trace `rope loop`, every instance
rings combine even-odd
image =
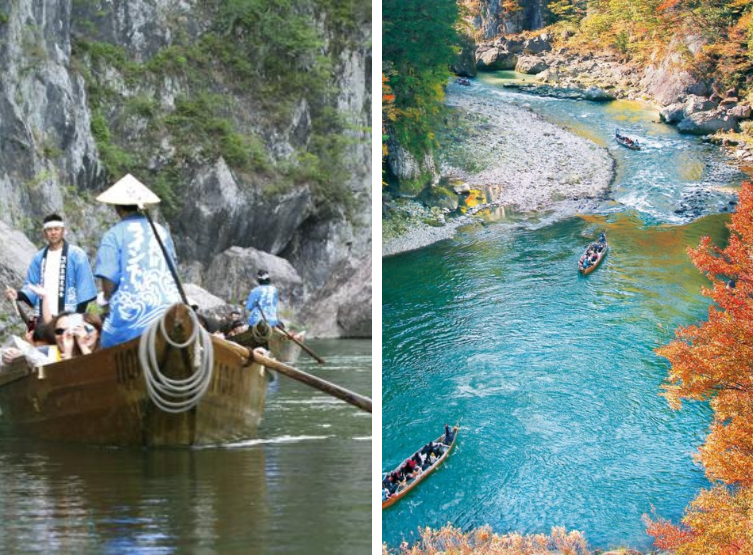
[[[189,338],[183,343],[174,342],[165,329],[165,321],[168,310],[142,334],[139,346],[139,359],[144,375],[146,387],[152,402],[162,411],[170,413],[183,413],[196,406],[206,392],[212,379],[214,363],[214,352],[210,334],[201,326],[194,311],[189,309],[193,330]],[[158,330],[166,343],[176,349],[193,349],[194,373],[183,379],[174,379],[166,376],[160,371],[156,350],[156,341]]]

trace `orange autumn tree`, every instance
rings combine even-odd
[[[725,554],[753,554],[753,184],[746,182],[741,188],[738,208],[727,228],[731,231],[728,247],[722,249],[712,244],[709,237],[703,237],[697,249],[689,249],[691,260],[714,284],[703,289],[703,294],[712,298],[715,304],[709,307],[708,322],[678,330],[674,341],[656,351],[670,360],[671,368],[664,389],[671,406],[679,409],[682,399],[709,400],[713,411],[713,421],[705,444],[701,446],[698,457],[713,485],[711,489],[702,491],[690,504],[680,525],[674,525],[665,520],[648,520],[648,533],[656,538],[657,547],[674,551],[680,555]],[[736,287],[727,287],[727,280],[734,280]]]

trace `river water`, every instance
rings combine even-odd
[[[0,553],[122,553],[145,554],[195,553],[211,554],[320,553],[347,554],[371,552],[371,416],[282,376],[271,384],[259,439],[221,448],[157,450],[111,449],[30,441],[0,429]],[[298,367],[368,396],[371,390],[371,341],[312,341],[310,345],[328,361],[322,369],[302,360]]]
[[[669,365],[653,351],[673,338],[674,328],[704,320],[710,302],[699,294],[705,280],[689,261],[685,250],[705,234],[723,245],[733,194],[742,177],[717,151],[696,138],[679,136],[673,128],[653,123],[659,117],[641,104],[630,102],[604,104],[536,97],[501,90],[498,75],[487,75],[472,84],[491,96],[525,106],[608,147],[617,162],[617,178],[599,213],[557,220],[506,213],[488,225],[465,228],[453,239],[383,260],[383,471],[391,470],[414,450],[441,433],[443,423],[463,422],[456,448],[441,468],[399,503],[383,512],[383,539],[393,548],[402,540],[415,541],[418,526],[439,527],[449,522],[464,529],[489,524],[497,532],[548,533],[553,525],[584,531],[592,548],[628,546],[646,550],[652,545],[640,517],[655,508],[657,515],[676,520],[706,482],[703,471],[692,459],[707,430],[711,412],[704,403],[686,403],[675,413],[658,394]],[[587,278],[577,274],[577,258],[602,229],[607,232],[611,249],[604,263]],[[612,139],[616,126],[647,146],[637,153],[618,146]],[[679,208],[690,198],[699,218]]]

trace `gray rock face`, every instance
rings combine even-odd
[[[526,40],[523,46],[523,51],[528,54],[542,54],[540,53],[551,51],[552,49],[549,35],[543,34],[536,37]]]
[[[521,73],[536,75],[548,69],[548,64],[543,59],[532,56],[523,56],[519,58],[515,70]]]
[[[419,161],[406,149],[398,143],[394,141],[390,143],[388,161],[391,171],[402,181],[407,181],[419,179],[426,175],[431,176],[430,181],[432,181],[438,176],[432,153],[426,153],[423,160]],[[420,188],[427,184],[423,183]]]
[[[290,263],[286,260],[252,248],[232,247],[214,258],[206,272],[204,283],[206,290],[231,304],[238,305],[244,305],[250,291],[257,285],[256,276],[258,270],[264,269],[269,272],[272,282],[279,290],[281,307],[295,310],[300,307],[303,301],[304,288],[302,279]]]
[[[317,13],[316,31],[320,31],[322,46],[316,53],[328,56],[332,64],[330,90],[318,96],[309,90],[294,101],[289,114],[274,119],[258,104],[257,91],[237,91],[237,82],[224,82],[218,70],[207,88],[229,100],[227,119],[238,133],[257,136],[272,165],[288,163],[312,141],[315,109],[332,108],[344,122],[349,141],[343,152],[345,180],[342,194],[353,194],[352,213],[313,201],[312,185],[300,179],[289,186],[271,180],[261,172],[234,172],[220,156],[199,160],[174,159],[178,149],[190,150],[193,144],[172,144],[169,138],[155,137],[148,116],[130,110],[142,99],[155,100],[161,116],[169,115],[181,97],[194,98],[191,80],[184,71],[140,69],[137,77],[128,74],[131,63],[161,62],[158,55],[183,40],[197,38],[215,23],[209,15],[214,6],[192,0],[115,0],[103,2],[61,0],[0,2],[0,193],[0,217],[3,251],[8,253],[16,229],[31,237],[43,215],[60,211],[69,223],[68,237],[93,255],[102,233],[117,221],[111,209],[93,202],[92,197],[109,185],[104,172],[105,149],[99,150],[91,128],[105,120],[111,143],[129,154],[148,152],[147,176],[139,175],[149,187],[148,173],[172,165],[180,172],[182,205],[178,212],[164,211],[159,220],[170,226],[181,263],[181,273],[201,283],[207,282],[208,265],[221,253],[235,246],[289,256],[307,279],[296,302],[323,284],[333,269],[352,257],[362,257],[371,247],[371,161],[370,132],[361,130],[371,127],[371,24],[366,19],[347,29],[327,26],[331,13]],[[80,47],[85,43],[109,48],[95,65]],[[191,63],[176,55],[172,63]],[[300,253],[315,253],[310,262]],[[6,271],[1,277],[19,279]]]
[[[276,255],[287,246],[299,227],[313,210],[309,187],[293,188],[289,192],[274,197],[265,194],[262,188],[242,187],[221,157],[213,166],[199,172],[194,180],[189,184],[187,193],[194,201],[184,205],[176,221],[173,233],[177,248],[188,258],[207,263],[217,254],[232,246],[247,247],[251,246]]]
[[[344,263],[333,272],[331,278],[318,294],[304,307],[300,314],[301,319],[309,330],[309,333],[317,337],[370,337],[372,324],[371,306],[372,270],[372,259],[369,255],[368,258],[350,263]]]
[[[476,47],[473,38],[466,35],[461,35],[462,49],[451,66],[451,71],[459,76],[466,77],[474,77],[477,73],[475,54]]]
[[[478,70],[489,71],[514,69],[518,60],[518,56],[512,53],[495,48],[491,48],[480,53],[477,50],[476,57],[476,63]]]
[[[685,105],[682,103],[675,103],[664,107],[660,111],[660,120],[667,123],[671,124],[678,123],[683,120],[685,116],[684,111]]]
[[[702,79],[697,77],[686,71],[679,71],[677,65],[681,62],[677,56],[670,56],[664,60],[657,66],[646,67],[641,85],[662,107],[677,102],[687,94],[694,94],[700,96],[707,96],[711,92],[707,83]]]
[[[713,134],[719,131],[734,131],[738,128],[736,119],[730,117],[722,110],[717,109],[712,111],[698,112],[688,117],[678,124],[678,129],[681,133],[699,135]]]
[[[595,86],[591,86],[586,89],[583,93],[583,98],[587,100],[602,102],[615,100],[615,96]]]
[[[750,105],[739,105],[727,111],[728,115],[738,120],[743,120],[750,119],[752,115],[752,111]]]
[[[689,95],[684,104],[683,109],[683,116],[688,117],[693,114],[699,112],[711,110],[716,108],[716,104],[708,99],[697,95]]]
[[[0,236],[3,240],[0,244],[0,294],[4,294],[5,286],[10,286],[18,289],[23,285],[28,267],[38,248],[28,240],[24,234],[11,228],[0,220]]]

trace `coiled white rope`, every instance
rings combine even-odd
[[[153,403],[164,412],[173,413],[185,412],[196,406],[207,390],[212,378],[214,362],[214,352],[210,334],[201,326],[193,310],[188,311],[192,322],[193,332],[184,343],[176,343],[170,337],[165,328],[165,320],[168,309],[162,317],[148,328],[142,336],[139,345],[139,359],[143,372],[148,393]],[[185,379],[170,379],[161,372],[157,361],[156,346],[157,330],[159,330],[166,343],[177,349],[194,348],[194,373]]]

